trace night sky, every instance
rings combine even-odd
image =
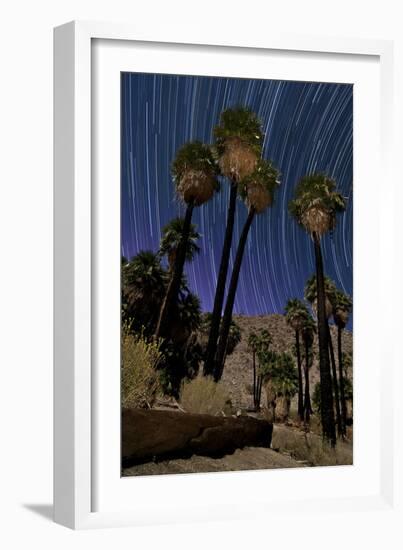
[[[303,297],[304,282],[314,273],[314,253],[311,239],[288,214],[288,202],[293,196],[296,183],[303,175],[321,170],[335,179],[339,190],[348,200],[347,211],[339,217],[335,231],[322,239],[325,271],[342,290],[352,295],[352,246],[353,104],[353,85],[209,77],[122,73],[122,255],[130,258],[142,249],[157,251],[162,227],[172,218],[185,212],[176,197],[169,168],[176,152],[186,141],[197,140],[207,143],[213,143],[213,129],[219,120],[220,113],[227,108],[242,105],[251,108],[261,118],[264,135],[263,158],[272,160],[281,173],[281,185],[277,190],[273,207],[256,217],[251,228],[243,261],[234,309],[235,314],[256,315],[283,312],[288,298]],[[220,192],[208,203],[194,210],[193,221],[201,235],[199,256],[185,267],[190,288],[199,296],[204,311],[212,311],[215,288],[225,229],[229,190],[229,184],[223,178]],[[238,199],[230,267],[231,272],[237,243],[247,212],[243,202]]]

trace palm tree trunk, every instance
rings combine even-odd
[[[256,355],[255,351],[252,352],[253,362],[253,399],[254,407],[256,408],[257,395],[256,388],[256,359],[255,355]]]
[[[167,322],[172,313],[172,309],[176,303],[181,283],[186,256],[186,251],[190,230],[192,215],[194,207],[194,203],[192,202],[187,205],[181,238],[176,254],[173,269],[173,273],[168,285],[164,299],[162,304],[155,334],[156,337],[165,336],[167,329]]]
[[[344,377],[343,370],[342,347],[342,328],[338,325],[338,361],[339,371],[340,391],[341,403],[342,415],[342,419],[343,435],[346,436],[347,414],[347,409],[345,395]]]
[[[340,437],[342,436],[343,432],[342,420],[341,415],[340,406],[339,387],[337,377],[336,366],[334,352],[333,344],[329,326],[328,324],[328,337],[330,357],[331,358],[332,374],[333,384],[335,399],[336,414],[337,430]]]
[[[262,389],[263,378],[260,374],[258,378],[257,391],[257,405],[256,407],[259,412],[260,408]]]
[[[327,323],[325,304],[325,291],[323,263],[319,236],[314,231],[313,235],[315,255],[317,290],[318,314],[319,363],[320,371],[321,407],[321,417],[323,436],[329,441],[333,447],[336,443],[336,435],[334,415],[332,385],[329,357]]]
[[[241,234],[237,250],[232,274],[229,287],[227,299],[222,322],[216,358],[216,363],[214,373],[214,379],[217,381],[221,379],[224,367],[224,358],[230,326],[232,318],[232,314],[241,266],[248,235],[255,214],[255,210],[252,206],[250,209]]]
[[[304,410],[304,420],[308,425],[310,422],[310,416],[312,413],[312,409],[310,397],[309,369],[309,347],[307,339],[305,342],[305,387]]]
[[[211,375],[214,371],[214,360],[217,349],[217,343],[219,335],[220,326],[225,290],[229,262],[233,231],[236,207],[237,189],[236,182],[232,181],[230,191],[230,196],[227,215],[227,222],[221,258],[217,283],[213,310],[207,347],[204,368],[204,375]]]
[[[302,422],[304,418],[303,399],[303,389],[302,372],[301,359],[300,350],[300,346],[299,331],[297,330],[295,331],[296,341],[297,364],[298,368],[298,416]]]

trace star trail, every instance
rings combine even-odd
[[[242,105],[250,108],[261,118],[264,134],[263,158],[272,160],[281,173],[281,184],[277,190],[273,207],[255,218],[249,236],[241,271],[234,309],[234,314],[257,315],[283,312],[286,301],[293,297],[302,298],[305,281],[315,270],[313,245],[310,238],[288,214],[288,202],[293,196],[296,183],[302,176],[316,171],[325,172],[336,180],[338,189],[348,200],[346,212],[339,217],[335,230],[322,239],[325,273],[345,292],[352,296],[353,197],[352,192],[353,166],[353,86],[348,84],[316,83],[251,79],[121,73],[121,241],[122,255],[130,258],[141,250],[157,251],[162,227],[172,218],[185,212],[176,196],[169,168],[177,150],[185,143],[196,139],[208,143],[213,143],[213,129],[219,120],[220,113],[227,108]],[[194,210],[193,221],[202,236],[200,240],[201,253],[185,268],[190,288],[200,297],[203,311],[212,311],[217,276],[225,229],[229,190],[229,184],[223,178],[220,191],[211,201]],[[230,264],[231,270],[240,233],[247,214],[246,208],[239,198],[237,208]]]

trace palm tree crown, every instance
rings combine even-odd
[[[309,313],[308,315],[304,320],[301,329],[302,339],[303,337],[304,342],[308,344],[308,348],[312,346],[314,340],[314,336],[317,331],[316,323],[315,322]]]
[[[178,151],[172,166],[172,173],[179,197],[187,204],[192,204],[199,206],[211,199],[215,191],[218,191],[219,187],[218,181],[216,177],[218,173],[218,168],[213,156],[212,152],[209,146],[204,144],[199,141],[195,141],[186,144]]]
[[[249,209],[253,208],[256,213],[261,213],[273,204],[275,190],[279,182],[279,172],[274,166],[271,161],[260,159],[257,163],[254,171],[243,179],[240,185],[240,195],[245,201]]]
[[[222,174],[238,183],[246,176],[252,173],[261,154],[263,138],[260,121],[254,112],[243,106],[225,110],[221,115],[219,125],[215,127],[214,132],[218,161]]]
[[[346,204],[346,200],[341,194],[336,191],[336,185],[335,180],[321,173],[304,176],[297,185],[295,193],[295,199],[290,202],[289,207],[290,213],[294,216],[298,223],[304,227],[311,234],[315,234],[319,237],[328,231],[334,229],[336,222],[336,214],[345,210]]]
[[[350,297],[337,288],[333,296],[333,315],[335,323],[340,328],[344,329],[348,322],[349,316],[352,306],[352,301]]]
[[[184,218],[178,217],[170,221],[162,230],[162,237],[160,244],[159,252],[161,256],[167,256],[170,267],[173,267],[177,251],[182,239],[184,224]],[[189,233],[186,244],[186,260],[191,261],[195,255],[199,253],[200,249],[197,242],[201,235],[196,230],[196,226],[192,223],[190,226]]]
[[[326,300],[325,304],[326,312],[326,317],[329,318],[333,313],[333,306],[335,297],[336,289],[335,283],[328,277],[324,277],[325,295]],[[317,284],[316,275],[312,275],[308,280],[305,285],[304,294],[305,299],[312,305],[312,309],[316,314],[317,308]]]
[[[161,265],[158,255],[151,251],[140,251],[133,259],[122,267],[122,273],[123,285],[129,297],[133,299],[145,297],[150,294],[163,294],[165,286],[165,273]]]
[[[286,320],[289,325],[296,331],[301,331],[306,321],[309,317],[308,310],[306,306],[301,300],[295,298],[288,301],[285,307]]]

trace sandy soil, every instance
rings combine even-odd
[[[148,463],[124,469],[122,473],[125,476],[144,475],[167,474],[208,472],[236,471],[263,469],[290,468],[303,467],[304,465],[291,458],[273,450],[265,448],[249,448],[239,449],[232,454],[219,459],[215,459],[199,456],[194,456],[190,459],[183,459],[164,461],[157,463]]]

